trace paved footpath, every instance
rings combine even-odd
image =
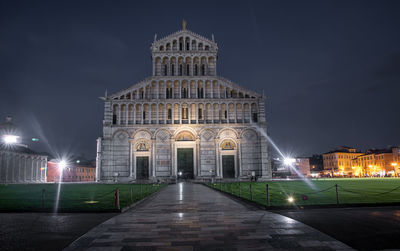
[[[184,183],[170,185],[151,198],[131,210],[114,217],[99,225],[71,244],[66,250],[211,250],[339,250],[351,250],[348,246],[308,226],[287,217],[252,207],[236,201],[220,193],[200,184]]]

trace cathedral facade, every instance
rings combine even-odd
[[[268,145],[265,136],[266,132],[265,97],[217,75],[217,59],[218,47],[213,37],[208,39],[186,29],[185,24],[181,30],[161,39],[155,38],[151,46],[152,58],[152,75],[128,88],[104,97],[104,109],[103,136],[97,139],[97,180],[107,182],[131,182],[147,180],[171,181],[179,179],[249,179],[252,175],[262,179],[271,179],[271,170],[268,152]]]

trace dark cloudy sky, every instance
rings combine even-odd
[[[269,134],[283,150],[299,156],[325,152],[338,145],[351,145],[362,149],[400,144],[400,1],[189,1],[0,1],[0,116],[12,115],[23,131],[26,140],[38,136],[42,142],[30,145],[40,151],[65,152],[95,157],[96,138],[102,134],[103,104],[98,98],[107,89],[112,92],[128,87],[151,74],[150,45],[156,32],[160,38],[181,29],[181,19],[186,18],[190,30],[210,38],[213,32],[219,47],[218,74],[259,93],[263,88],[268,97],[267,112]]]

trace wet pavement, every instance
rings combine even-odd
[[[180,183],[167,187],[138,206],[99,225],[70,245],[66,250],[206,250],[277,250],[351,250],[348,246],[300,222],[281,215],[258,209],[230,198],[203,185],[187,183]]]
[[[0,213],[0,250],[4,251],[11,250],[44,250],[48,251],[55,250],[61,250],[67,246],[77,238],[85,233],[97,225],[116,215],[115,213],[84,214],[80,213],[68,214],[36,213]]]
[[[295,211],[283,210],[276,212],[302,222],[319,230],[347,244],[356,249],[365,250],[400,249],[400,206],[386,206],[384,207],[366,207],[318,209],[311,209]]]

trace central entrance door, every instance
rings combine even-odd
[[[194,178],[193,157],[193,148],[178,148],[177,151],[177,164],[178,178],[188,179],[192,179]]]
[[[223,174],[223,178],[235,178],[234,161],[234,155],[222,155],[222,160]]]
[[[136,178],[139,179],[148,179],[149,177],[149,157],[136,157],[136,168],[137,174]]]

